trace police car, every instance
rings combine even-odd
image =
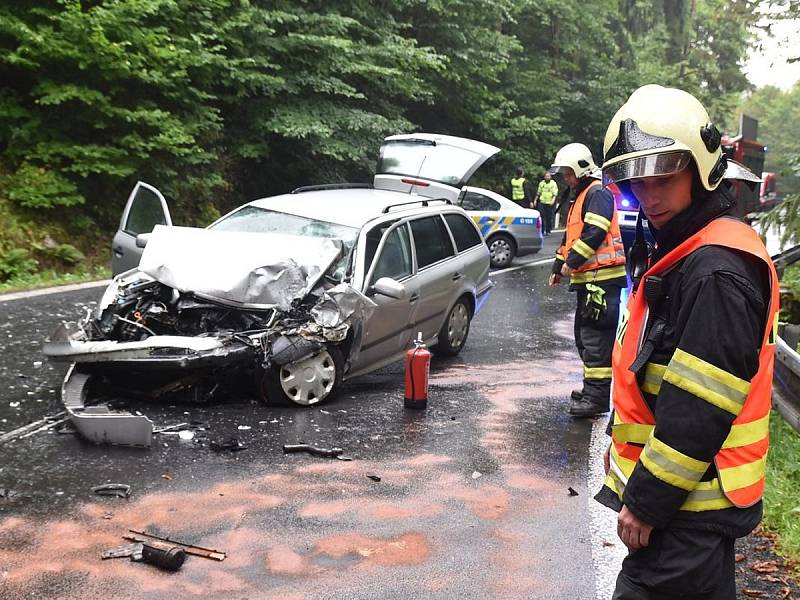
[[[540,213],[536,210],[523,208],[511,200],[490,190],[468,186],[464,186],[457,202],[477,224],[489,248],[492,267],[501,268],[510,265],[515,257],[536,253],[542,248],[543,242]]]

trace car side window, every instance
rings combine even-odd
[[[476,192],[468,191],[465,194],[461,202],[461,206],[464,210],[481,211],[496,211],[500,210],[500,203],[482,194]]]
[[[373,283],[383,277],[388,277],[396,280],[400,280],[412,274],[412,264],[411,249],[407,226],[403,225],[393,230],[387,235],[380,254],[377,259],[371,280]]]
[[[444,215],[445,220],[451,231],[459,252],[478,245],[483,242],[482,238],[470,221],[462,215],[451,213]]]
[[[165,225],[167,224],[160,198],[152,191],[144,187],[140,187],[137,191],[125,224],[123,230],[127,233],[134,235],[151,232],[157,224]]]
[[[431,264],[449,257],[455,254],[449,233],[442,219],[438,216],[427,217],[411,221],[411,227],[414,239],[414,245],[416,252],[418,269],[421,269]]]

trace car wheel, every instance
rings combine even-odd
[[[509,266],[512,262],[516,253],[516,246],[513,240],[510,236],[503,234],[496,234],[490,238],[487,243],[490,253],[490,263],[492,267],[501,268]]]
[[[437,343],[431,348],[435,354],[443,356],[456,356],[465,345],[469,331],[471,318],[472,317],[470,308],[465,299],[461,298],[454,305],[450,311],[439,333]]]
[[[282,365],[275,365],[263,374],[260,384],[261,399],[268,403],[287,403],[305,406],[310,406],[331,398],[335,393],[342,378],[342,367],[343,361],[341,351],[336,347],[330,345],[311,357]]]

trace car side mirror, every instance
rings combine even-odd
[[[406,290],[403,284],[395,280],[388,277],[382,277],[375,282],[371,289],[376,293],[395,299],[403,299],[406,295]]]
[[[136,236],[135,244],[137,248],[145,248],[151,236],[151,233],[141,233]]]

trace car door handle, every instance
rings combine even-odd
[[[457,272],[453,274],[452,279],[453,281],[457,281],[461,279],[464,275],[460,273]]]
[[[124,253],[123,250],[124,249],[120,246],[117,246],[112,249],[117,257],[122,257]]]
[[[415,293],[409,298],[409,302],[412,303],[416,302],[419,298],[419,295]]]

